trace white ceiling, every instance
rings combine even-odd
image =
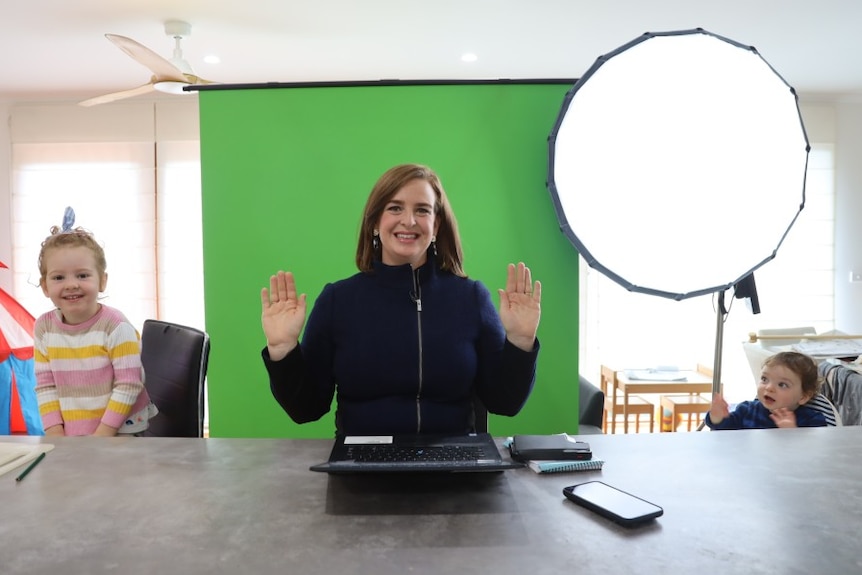
[[[0,100],[83,99],[147,83],[151,73],[103,37],[106,32],[127,36],[170,59],[174,41],[164,34],[164,21],[177,18],[192,23],[192,35],[182,43],[184,55],[200,77],[226,83],[244,83],[400,79],[578,78],[600,56],[646,33],[700,28],[754,47],[799,94],[862,97],[862,4],[859,0],[435,0],[241,0],[4,0],[0,18]],[[470,65],[459,60],[463,52],[474,51],[480,59]],[[209,66],[201,60],[209,53],[219,54],[223,63]]]

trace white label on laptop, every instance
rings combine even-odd
[[[393,436],[346,436],[344,440],[344,445],[359,444],[389,444],[393,443]]]

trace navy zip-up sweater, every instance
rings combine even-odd
[[[357,435],[412,433],[461,433],[472,430],[472,393],[476,394],[490,413],[513,416],[519,412],[532,390],[539,347],[538,339],[532,351],[526,352],[509,343],[487,288],[480,282],[437,270],[430,256],[428,263],[414,272],[409,265],[392,267],[376,262],[373,273],[361,273],[325,286],[310,312],[301,344],[279,362],[270,361],[266,347],[262,353],[274,397],[294,421],[302,423],[319,419],[331,409],[332,397],[336,396],[336,434]]]

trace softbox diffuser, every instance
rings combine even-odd
[[[549,187],[561,229],[586,261],[628,290],[679,300],[728,289],[772,258],[804,205],[808,144],[795,92],[755,49],[700,29],[646,34],[600,58],[568,91],[549,141]]]

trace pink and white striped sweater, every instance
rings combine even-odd
[[[34,326],[36,391],[44,429],[64,423],[65,434],[71,436],[92,435],[101,422],[118,429],[129,415],[145,408],[151,402],[144,386],[144,373],[141,361],[140,336],[134,327],[119,310],[101,304],[99,312],[92,319],[77,325],[64,324],[59,310],[52,310],[39,317]]]

